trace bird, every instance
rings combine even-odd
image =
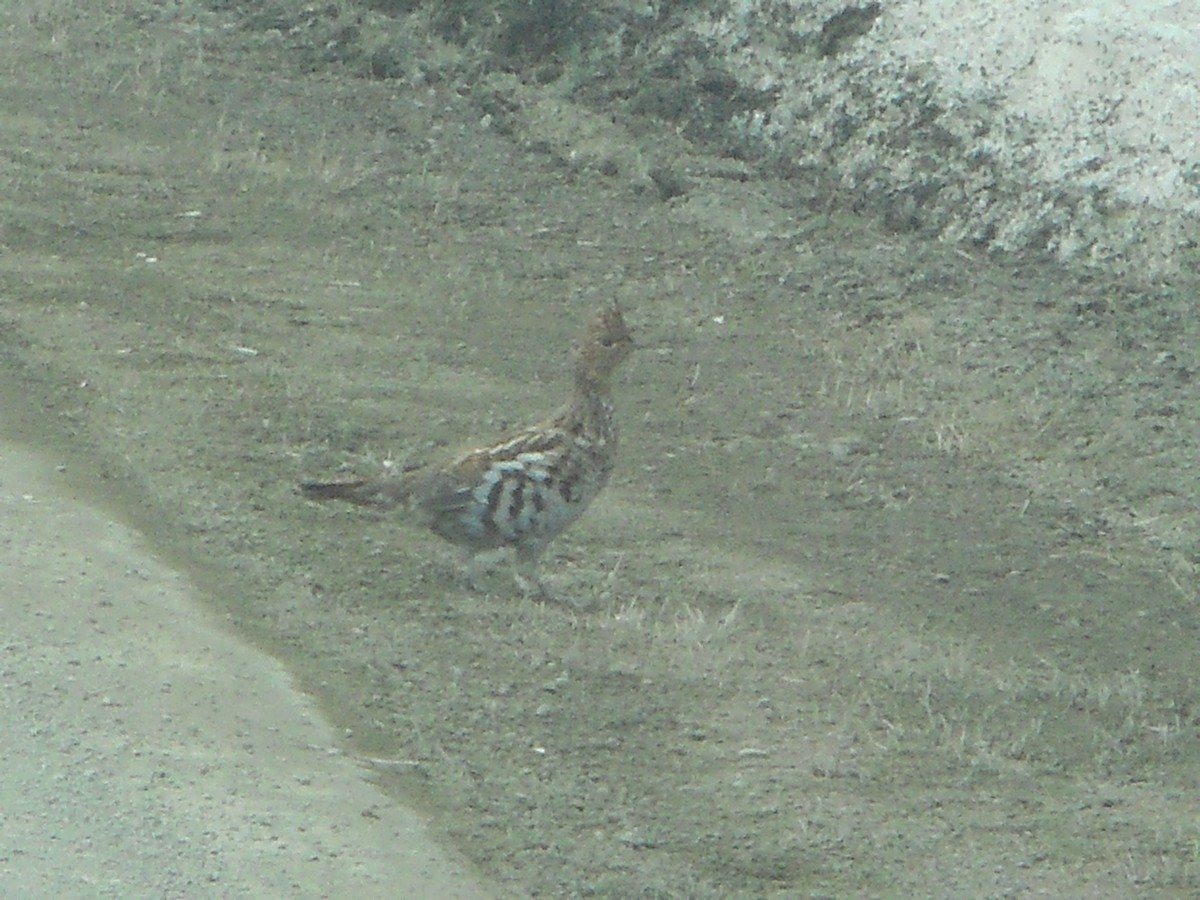
[[[574,348],[574,386],[568,400],[551,415],[492,444],[477,447],[448,459],[373,480],[302,483],[302,495],[313,500],[336,500],[385,509],[404,507],[420,513],[431,532],[468,552],[467,577],[472,589],[479,590],[477,576],[504,550],[515,555],[514,577],[521,592],[547,600],[552,596],[538,575],[538,562],[546,546],[581,516],[611,478],[619,436],[612,399],[613,374],[633,352],[634,342],[616,301],[599,312]]]

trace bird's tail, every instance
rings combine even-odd
[[[411,493],[411,488],[406,479],[398,478],[374,481],[362,480],[326,483],[316,482],[307,482],[300,485],[301,492],[306,498],[319,501],[332,500],[340,500],[363,506],[392,507],[404,503]]]

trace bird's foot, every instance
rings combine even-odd
[[[559,598],[536,576],[530,576],[515,571],[514,579],[520,591],[528,598],[543,602],[559,602]]]

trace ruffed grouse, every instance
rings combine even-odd
[[[579,517],[610,479],[618,436],[610,397],[613,372],[631,353],[634,345],[619,307],[615,303],[597,316],[575,349],[574,391],[568,402],[548,418],[493,445],[471,450],[445,463],[426,466],[378,480],[302,484],[303,493],[314,500],[337,499],[375,507],[409,506],[423,513],[432,532],[469,552],[468,576],[474,588],[479,564],[503,548],[515,549],[517,581],[523,591],[547,594],[537,575],[537,562],[546,545]]]

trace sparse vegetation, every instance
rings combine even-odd
[[[658,129],[653,109],[638,126],[571,111],[572,95],[502,72],[484,89],[473,79],[492,52],[546,75],[610,10],[567,3],[544,37],[520,38],[511,28],[542,5],[512,2],[496,27],[472,5],[282,3],[99,11],[93,5],[28,7],[15,24],[0,86],[0,150],[7,161],[0,304],[5,409],[27,408],[26,428],[75,457],[71,471],[151,530],[165,552],[190,564],[232,626],[284,658],[365,758],[405,761],[378,774],[402,801],[423,803],[469,858],[523,896],[1186,895],[1200,888],[1194,614],[1197,541],[1195,285],[1184,279],[1151,290],[1083,279],[1036,260],[985,261],[807,199],[813,179],[760,172]],[[559,546],[551,580],[574,608],[462,591],[455,559],[418,528],[371,516],[328,517],[294,498],[293,482],[348,465],[420,462],[487,416],[487,432],[539,410],[583,312],[616,295],[627,306],[641,348],[618,395],[625,441],[613,488]],[[363,79],[362,58],[327,43],[349,26],[374,46],[403,18],[396,76]],[[639,181],[666,149],[689,183],[664,200]],[[65,89],[59,53],[96,77]],[[671,75],[680,90],[703,71],[681,61]],[[572,163],[571,148],[618,170]],[[100,27],[63,28],[71,15]]]

